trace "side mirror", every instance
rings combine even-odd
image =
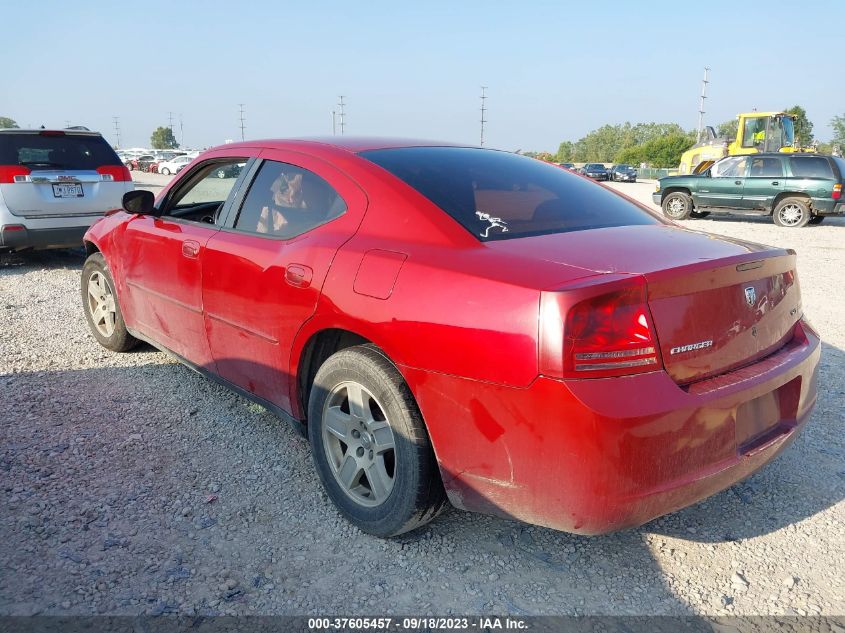
[[[155,198],[152,192],[145,190],[135,190],[124,193],[122,200],[123,209],[130,213],[140,215],[155,215],[155,208],[154,206]]]

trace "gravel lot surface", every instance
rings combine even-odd
[[[81,310],[78,290],[82,255],[68,251],[4,257],[0,277],[0,614],[184,613],[283,614],[633,614],[845,614],[845,330],[840,326],[845,302],[845,220],[797,230],[776,228],[768,219],[732,218],[684,222],[688,227],[797,249],[805,310],[825,340],[818,405],[806,432],[774,463],[750,479],[698,505],[634,530],[603,537],[582,537],[450,509],[426,527],[392,541],[377,540],[348,525],[331,506],[312,468],[307,442],[274,416],[145,346],[125,355],[104,351],[89,334]],[[615,185],[648,203],[652,184]],[[160,184],[167,178],[143,176],[146,183]]]

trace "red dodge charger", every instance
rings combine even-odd
[[[155,198],[146,190],[127,193],[122,208],[88,230],[81,293],[86,317],[97,340],[108,349],[124,352],[143,339],[299,426],[308,435],[317,471],[332,501],[353,524],[379,537],[397,535],[431,520],[446,503],[585,535],[635,526],[703,499],[746,477],[777,456],[800,432],[816,400],[820,340],[804,319],[793,252],[691,231],[667,222],[631,200],[553,165],[501,151],[414,141],[327,139],[232,143],[203,153]]]

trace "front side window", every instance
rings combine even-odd
[[[826,158],[820,157],[792,157],[790,160],[793,177],[831,179],[834,177],[830,164]]]
[[[748,159],[744,157],[733,157],[725,159],[713,165],[711,172],[712,177],[739,178],[745,177],[747,163]]]
[[[246,162],[244,158],[234,158],[222,161],[217,160],[206,164],[191,173],[185,182],[175,190],[172,196],[165,204],[163,215],[183,218],[194,221],[216,222],[219,213],[230,194]]]
[[[473,148],[447,147],[410,147],[363,151],[359,155],[388,171],[427,198],[460,224],[480,241],[512,239],[529,236],[617,226],[659,224],[656,218],[607,189],[546,163],[506,152]]]
[[[752,157],[751,162],[750,177],[770,178],[783,177],[783,168],[781,159],[773,157]]]
[[[235,221],[234,228],[242,231],[282,238],[294,237],[332,220],[343,214],[348,209],[343,199],[324,179],[310,171],[288,164],[269,160],[264,162],[251,186]]]

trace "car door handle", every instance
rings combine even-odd
[[[735,185],[741,185],[742,183],[742,181],[740,180],[735,180]]]
[[[298,264],[289,264],[285,272],[285,281],[292,286],[300,288],[307,288],[311,282],[313,273],[311,268],[307,266]]]
[[[200,250],[200,244],[193,240],[185,240],[182,244],[182,254],[187,258],[193,259],[197,257]]]
[[[779,185],[779,181],[774,181],[772,182],[771,183],[772,186],[777,186]]]

